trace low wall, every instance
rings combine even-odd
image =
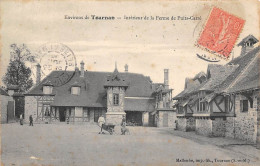
[[[190,131],[195,131],[196,126],[196,122],[194,117],[190,117],[188,118],[187,119],[187,129],[185,130]]]
[[[181,131],[195,131],[195,119],[192,117],[187,117],[183,118],[178,118],[178,120],[177,129]]]
[[[196,133],[200,135],[208,136],[212,136],[212,120],[210,119],[196,119]]]
[[[244,100],[248,99],[245,96],[241,95],[236,95],[235,102],[235,109],[236,117],[228,117],[226,121],[226,129],[225,136],[231,138],[240,139],[248,142],[249,143],[256,143],[257,133],[257,97],[255,96],[259,95],[255,92],[252,97],[253,101],[252,109],[250,103],[248,103],[248,112],[241,112],[240,104],[240,100]]]
[[[175,127],[175,121],[177,120],[176,113],[177,112],[171,111],[159,111],[159,116],[157,124],[157,127]],[[163,123],[164,114],[167,114],[168,118],[168,126],[164,126]]]
[[[225,128],[226,124],[225,126],[226,121],[224,120],[222,119],[224,118],[217,118],[213,120],[212,121],[212,136],[223,137],[225,136],[226,126]]]
[[[187,119],[185,118],[178,118],[177,129],[178,130],[182,131],[186,131],[187,121]]]

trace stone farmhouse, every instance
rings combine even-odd
[[[185,84],[185,89],[172,99],[177,100],[175,107],[177,108],[178,130],[187,131],[196,131],[196,133],[207,136],[216,136],[227,137],[244,140],[250,143],[256,143],[257,138],[258,122],[257,116],[259,103],[259,63],[260,47],[253,47],[258,41],[254,36],[249,35],[237,45],[242,47],[241,54],[237,57],[229,62],[225,65],[209,64],[206,73],[202,72],[198,73],[194,78],[187,78]]]
[[[140,74],[132,73],[128,72],[128,65],[125,65],[125,72],[119,72],[116,66],[113,72],[84,71],[84,62],[81,62],[80,66],[80,70],[76,67],[75,71],[53,71],[41,81],[41,66],[37,64],[37,85],[25,94],[25,119],[28,120],[30,115],[32,115],[35,121],[41,123],[41,122],[50,123],[69,121],[69,123],[92,123],[97,122],[100,116],[104,115],[107,123],[111,123],[116,125],[120,125],[123,115],[126,115],[126,120],[128,125],[150,126],[154,126],[157,121],[155,118],[156,107],[157,103],[166,103],[169,107],[171,89],[166,92],[168,93],[155,93],[159,87],[162,89],[169,89],[168,80],[168,70],[166,70],[166,75],[164,83],[160,84],[152,83],[151,78]],[[163,118],[167,119],[167,125],[164,121],[166,127],[170,121],[168,115]],[[155,97],[160,94],[162,97]],[[167,94],[167,100],[164,98]]]

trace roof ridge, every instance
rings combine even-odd
[[[238,57],[236,57],[230,61],[226,64],[224,65],[231,64],[232,64],[233,61],[238,60],[246,56],[250,53],[254,51],[258,52],[260,48],[260,45],[256,47],[245,54],[241,56],[240,54]]]
[[[234,85],[244,73],[251,65],[255,60],[257,57],[258,59],[258,55],[256,52],[254,59],[253,57],[250,61],[245,67],[238,75],[232,82],[233,83],[229,84],[230,85],[223,90],[225,92],[227,92],[227,88],[228,89],[233,86],[234,86]]]

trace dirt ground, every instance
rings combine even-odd
[[[130,135],[119,135],[119,128],[116,129],[117,133],[113,135],[105,134],[98,134],[99,130],[97,125],[69,125],[65,124],[36,124],[32,127],[25,125],[21,126],[18,124],[4,124],[1,126],[2,134],[2,154],[1,158],[2,165],[10,165],[14,166],[21,165],[48,165],[71,166],[120,166],[124,165],[135,166],[160,166],[183,165],[210,165],[237,164],[245,165],[249,162],[250,165],[260,165],[259,163],[256,163],[256,159],[234,151],[216,146],[207,142],[204,143],[181,137],[174,134],[173,129],[162,129],[146,127],[129,127]],[[202,163],[199,162],[203,159]]]

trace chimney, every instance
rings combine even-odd
[[[39,84],[41,80],[41,67],[39,63],[36,65],[36,85],[40,85]]]
[[[241,56],[242,56],[246,54],[252,50],[254,49],[254,44],[258,42],[258,41],[253,35],[249,35],[243,39],[238,45],[238,46],[242,46],[241,51],[240,57]]]
[[[125,72],[128,72],[128,65],[126,63],[124,67],[125,67]]]
[[[169,89],[169,69],[164,69],[164,83],[165,89]]]
[[[81,61],[80,66],[80,77],[84,77],[84,63],[85,62]]]

